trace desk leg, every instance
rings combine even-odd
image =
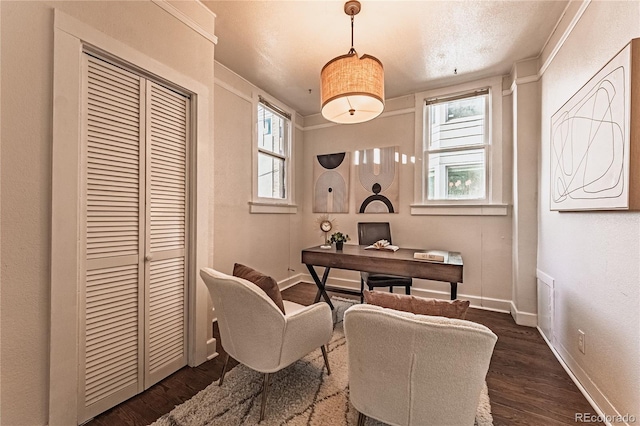
[[[316,295],[314,303],[319,302],[321,295],[333,311],[334,307],[325,289],[326,280],[327,280],[330,269],[329,267],[326,267],[323,276],[322,280],[320,280],[313,266],[313,265],[306,264],[307,267],[315,283],[318,288],[318,291]]]
[[[450,283],[451,289],[451,300],[455,300],[457,297],[457,284],[456,282],[452,282]]]

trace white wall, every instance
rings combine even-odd
[[[640,2],[602,2],[592,1],[575,27],[543,75],[541,82],[542,104],[540,187],[539,192],[538,269],[555,280],[554,346],[595,401],[606,414],[631,414],[640,416],[640,231],[640,212],[553,212],[549,210],[550,139],[550,121],[553,114],[610,59],[633,38],[640,36]],[[586,350],[584,355],[578,349],[578,328],[586,332]],[[549,52],[544,52],[543,58],[550,57]]]
[[[49,381],[50,296],[51,175],[53,64],[53,9],[57,8],[115,39],[210,88],[209,104],[213,104],[213,61],[214,45],[150,1],[101,2],[1,1],[2,118],[1,127],[3,140],[0,164],[2,204],[1,217],[2,297],[0,309],[2,345],[1,350],[1,393],[0,408],[3,424],[20,425],[46,424],[48,417]]]
[[[537,217],[538,157],[540,134],[540,90],[538,81],[522,83],[522,78],[526,75],[523,68],[534,63],[534,68],[529,71],[535,75],[537,71],[536,60],[515,64],[513,72],[514,81],[512,98],[513,118],[513,232],[513,263],[512,314],[519,325],[537,326],[536,279]]]
[[[214,267],[225,273],[231,273],[235,262],[246,264],[273,277],[282,285],[289,284],[289,278],[297,275],[299,271],[291,271],[299,262],[300,252],[294,249],[298,246],[300,223],[300,214],[262,214],[250,213],[249,203],[252,195],[252,163],[253,147],[252,136],[256,124],[252,116],[254,105],[252,101],[253,96],[264,92],[216,62],[215,69],[216,80],[215,91],[214,134],[216,149],[214,165],[214,197],[216,201],[214,209],[214,245],[217,249],[214,254]],[[300,129],[293,128],[293,132],[296,200],[300,200],[304,191],[302,183],[303,170],[300,164],[303,137]]]
[[[512,233],[510,216],[411,216],[410,206],[414,201],[414,164],[400,165],[400,194],[398,214],[356,214],[357,209],[354,194],[354,177],[355,167],[351,164],[350,191],[350,213],[329,215],[337,220],[337,230],[350,235],[353,243],[357,244],[357,221],[390,221],[394,244],[406,247],[441,249],[461,252],[464,260],[464,283],[458,286],[459,297],[471,299],[474,305],[508,310],[511,299],[511,249]],[[323,120],[317,116],[306,117],[304,137],[304,182],[303,217],[300,249],[322,243],[322,235],[317,229],[316,220],[321,215],[312,211],[313,160],[316,155],[399,145],[401,154],[415,155],[415,101],[412,95],[387,101],[383,115],[369,122],[352,125],[334,125],[322,126]],[[449,284],[415,279],[412,294],[448,299],[450,290]],[[334,284],[359,288],[359,273],[350,271],[332,270],[330,279]],[[505,166],[503,172],[507,181],[511,179],[509,166]],[[509,135],[504,139],[508,145],[512,139]],[[503,121],[510,123],[510,113],[506,112],[508,119]],[[511,148],[507,145],[507,152],[511,153]],[[510,189],[508,181],[505,186]]]

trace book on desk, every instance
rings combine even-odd
[[[439,250],[426,250],[428,251],[415,252],[413,257],[416,259],[432,261],[437,262],[448,262],[449,251]]]
[[[364,248],[367,250],[383,250],[395,252],[395,251],[399,250],[399,246],[392,245],[386,240],[379,240],[373,244],[366,247]]]

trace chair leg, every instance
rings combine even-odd
[[[325,344],[324,346],[323,344],[321,347],[322,354],[324,359],[325,366],[327,370],[327,375],[331,375],[331,372],[328,360],[328,357]]]
[[[262,395],[262,399],[260,415],[259,421],[261,422],[264,418],[267,397],[270,378],[270,374],[265,372],[264,377],[264,381]]]
[[[218,385],[221,386],[222,386],[226,372],[228,365],[230,356],[227,353],[226,358],[223,367],[221,375],[219,381]]]
[[[363,413],[359,412],[358,413],[357,426],[364,426],[366,418],[366,417]]]

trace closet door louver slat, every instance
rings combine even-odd
[[[145,386],[149,386],[171,373],[177,366],[186,364],[186,319],[184,307],[186,296],[186,259],[187,199],[187,181],[188,99],[183,96],[151,82],[147,82],[147,177],[148,181],[147,210],[149,229],[147,235],[147,246],[153,257],[147,270],[148,284],[147,342]]]

